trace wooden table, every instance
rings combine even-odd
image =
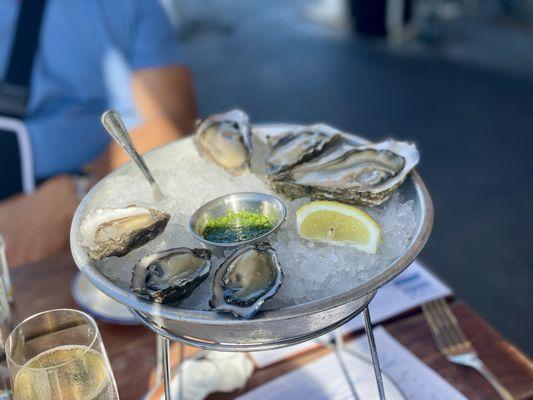
[[[15,292],[15,307],[16,317],[20,320],[38,312],[56,308],[78,308],[73,299],[70,290],[72,278],[77,270],[69,254],[62,254],[39,263],[12,270],[12,278]],[[530,360],[515,347],[504,339],[466,305],[456,301],[452,308],[465,331],[487,365],[517,399],[533,399],[533,366]],[[142,326],[124,327],[102,323],[98,323],[113,368],[122,400],[138,399],[146,392],[149,375],[155,364],[155,336]],[[427,326],[419,310],[414,311],[384,324],[387,330],[401,343],[470,399],[498,399],[490,387],[474,370],[449,363],[438,351],[432,340]],[[245,390],[255,387],[271,379],[319,357],[326,351],[318,349],[254,372]],[[211,395],[209,399],[232,399],[239,393]]]

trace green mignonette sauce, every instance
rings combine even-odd
[[[258,237],[269,231],[274,227],[274,223],[266,216],[262,214],[242,210],[238,212],[228,210],[227,214],[215,218],[208,221],[202,232],[202,236],[207,240],[218,243],[226,243],[241,242]]]

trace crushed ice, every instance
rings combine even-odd
[[[144,255],[173,247],[195,247],[200,245],[188,233],[185,227],[189,216],[204,203],[217,197],[234,192],[251,191],[271,193],[262,179],[251,173],[236,177],[205,161],[198,155],[190,138],[175,143],[161,150],[156,158],[151,153],[146,159],[167,198],[160,204],[155,204],[149,187],[137,170],[132,165],[120,173],[106,179],[87,209],[124,206],[131,204],[150,206],[170,212],[172,216],[164,234],[140,248],[121,258],[113,257],[101,261],[98,265],[104,274],[124,288],[129,288],[132,266]],[[301,239],[296,233],[295,211],[308,200],[300,199],[286,203],[288,210],[288,220],[270,241],[278,253],[285,275],[285,280],[278,294],[265,304],[265,308],[272,309],[314,300],[349,290],[381,272],[406,249],[413,235],[416,224],[413,200],[405,201],[400,189],[384,205],[372,208],[362,207],[381,225],[383,236],[380,254],[372,255],[361,252],[351,247],[330,246]],[[191,296],[180,303],[180,307],[192,309],[208,309],[207,302],[210,296],[212,276],[222,260],[215,257],[211,276],[195,290]]]

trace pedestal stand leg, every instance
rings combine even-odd
[[[170,369],[170,342],[167,338],[162,338],[161,356],[163,363],[163,379],[165,396],[165,400],[171,400],[171,392],[170,387],[171,383],[170,374],[171,376]]]
[[[183,366],[184,356],[184,344],[180,342],[179,345],[179,387],[178,400],[183,400],[184,386],[184,370]]]
[[[375,342],[374,338],[373,331],[370,314],[369,310],[367,305],[363,311],[364,315],[365,331],[367,336],[374,369],[376,381],[378,389],[380,400],[386,400],[381,371]]]
[[[162,351],[164,338],[157,334],[155,335],[156,339],[156,385],[161,383],[163,378],[163,362]]]
[[[349,371],[346,366],[343,357],[343,341],[342,336],[338,329],[334,331],[335,339],[334,349],[340,366],[351,392],[353,400],[359,400],[355,387],[350,376]]]

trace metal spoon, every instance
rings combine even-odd
[[[106,130],[113,138],[127,153],[139,168],[148,181],[152,188],[156,201],[163,200],[164,196],[153,176],[142,158],[137,151],[125,126],[118,112],[109,109],[102,114],[101,121]]]

